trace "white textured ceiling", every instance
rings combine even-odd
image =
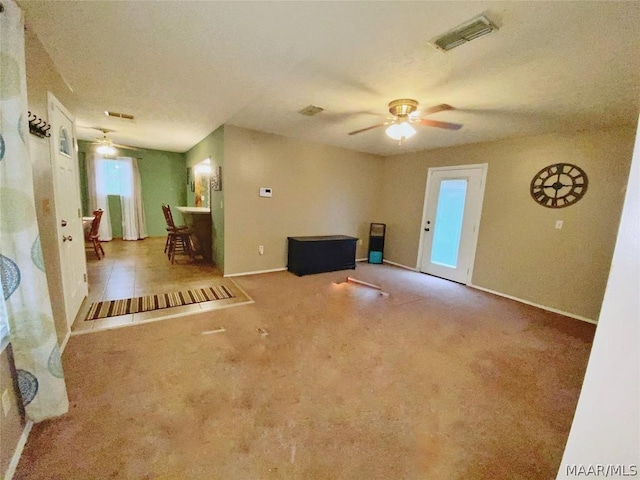
[[[28,27],[34,30],[78,100],[77,124],[112,128],[115,142],[170,151],[186,151],[223,123],[384,155],[504,138],[636,123],[640,94],[640,2],[298,2],[30,1],[21,1]],[[446,102],[458,109],[434,114],[428,118],[465,124],[459,132],[421,126],[416,136],[400,146],[379,128],[351,137],[346,133],[385,121],[388,101],[398,98],[415,98],[423,108]],[[501,27],[495,32],[443,54],[428,44],[430,39],[483,12]],[[129,113],[136,116],[134,124],[104,117],[105,110]],[[312,103],[326,110],[311,118],[295,112]],[[95,130],[79,129],[80,138],[91,139],[100,134]]]

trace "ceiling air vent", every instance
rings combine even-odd
[[[324,108],[314,105],[310,105],[297,112],[303,115],[310,116],[316,115],[316,114],[321,112],[325,109]]]
[[[483,15],[481,15],[456,27],[452,30],[441,35],[435,38],[429,42],[441,50],[447,51],[484,35],[488,34],[497,29],[496,25]]]
[[[129,114],[116,112],[109,111],[105,111],[105,115],[112,118],[117,118],[125,120],[129,120],[133,121],[134,120],[134,116]]]

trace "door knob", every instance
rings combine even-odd
[[[67,225],[67,221],[63,219],[61,222],[62,227],[68,226]]]
[[[63,236],[63,242],[68,241],[72,241],[72,236],[70,235],[68,236]]]

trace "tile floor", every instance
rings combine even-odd
[[[119,239],[102,243],[106,254],[102,260],[98,260],[93,250],[87,249],[88,296],[81,307],[72,327],[72,334],[77,334],[138,324],[211,310],[252,303],[253,301],[232,279],[223,278],[217,266],[198,260],[193,262],[186,257],[178,257],[172,266],[164,252],[165,237],[152,237],[143,240],[135,241],[124,241]],[[91,304],[95,302],[179,291],[209,286],[213,279],[218,284],[232,285],[237,294],[235,298],[215,301],[88,321],[84,320]]]

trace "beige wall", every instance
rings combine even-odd
[[[383,219],[388,225],[385,259],[416,268],[427,172],[429,167],[484,163],[488,163],[488,174],[472,283],[481,287],[590,319],[598,318],[608,274],[617,231],[633,147],[634,131],[631,127],[605,130],[533,137],[435,150],[386,158],[384,164]],[[553,209],[541,207],[532,200],[528,189],[531,179],[542,167],[559,162],[576,164],[585,170],[589,178],[588,192],[580,202],[567,208]],[[563,230],[555,230],[555,220],[564,220]]]
[[[28,99],[29,110],[43,119],[47,119],[47,91],[51,91],[70,112],[75,113],[77,99],[58,71],[42,44],[35,34],[28,26],[29,20],[27,16],[26,20],[27,28],[25,32],[25,50]]]
[[[55,202],[53,189],[49,141],[32,135],[28,135],[33,172],[35,203],[42,248],[52,306],[54,320],[59,344],[63,341],[68,331],[65,309],[62,301],[55,301],[55,299],[63,299],[62,280],[55,222]],[[75,102],[74,96],[58,73],[52,61],[39,40],[28,28],[25,37],[25,48],[28,104],[30,111],[43,119],[48,119],[47,92],[49,91],[74,114]]]
[[[225,274],[282,268],[287,266],[287,236],[346,234],[359,237],[364,243],[358,247],[357,257],[365,257],[369,223],[382,221],[379,213],[383,158],[376,156],[226,125],[224,132],[224,139],[225,241]],[[258,194],[260,187],[272,187],[273,198],[261,198]],[[258,255],[258,245],[264,245],[264,255]]]
[[[18,409],[16,396],[9,368],[9,362],[6,349],[0,352],[0,397],[5,390],[7,390],[10,398],[11,408],[5,417],[0,409],[0,477],[4,478],[5,473],[13,456],[23,430],[22,420]]]

